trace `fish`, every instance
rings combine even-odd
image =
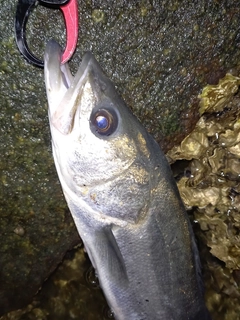
[[[46,46],[44,68],[49,120],[52,142],[52,149],[55,165],[64,195],[80,236],[97,275],[108,304],[117,320],[209,320],[210,316],[205,304],[199,256],[192,229],[169,165],[167,159],[157,143],[134,115],[117,92],[114,85],[105,74],[91,52],[86,52],[74,78],[67,63],[61,65],[62,48],[52,39]]]

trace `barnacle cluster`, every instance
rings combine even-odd
[[[200,238],[210,250],[206,265],[209,274],[206,291],[207,303],[214,319],[235,320],[240,319],[240,201],[240,94],[239,90],[240,78],[231,74],[227,74],[220,80],[218,85],[207,85],[200,96],[200,111],[201,117],[195,128],[182,142],[180,146],[176,146],[168,152],[168,157],[171,162],[184,159],[189,161],[184,173],[178,182],[179,191],[187,209],[192,209],[195,222],[199,224],[201,231]]]

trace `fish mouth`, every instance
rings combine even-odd
[[[62,49],[58,43],[54,40],[50,40],[46,47],[44,59],[44,66],[45,82],[49,106],[48,110],[49,114],[49,119],[51,128],[54,127],[60,132],[65,135],[70,134],[73,128],[76,111],[80,106],[76,102],[77,98],[81,95],[82,88],[86,80],[90,63],[93,58],[92,54],[88,52],[83,56],[82,62],[74,78],[69,68],[68,63],[62,64],[61,65]]]

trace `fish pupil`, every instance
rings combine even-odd
[[[99,115],[96,118],[96,124],[99,129],[102,130],[106,129],[109,125],[109,121],[108,120],[105,116]]]

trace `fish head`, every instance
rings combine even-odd
[[[117,93],[113,84],[106,76],[92,54],[88,52],[84,55],[79,69],[73,78],[67,64],[61,65],[61,48],[56,42],[50,41],[47,46],[45,56],[45,78],[49,107],[49,117],[54,158],[60,180],[64,191],[67,188],[76,194],[82,193],[83,188],[94,186],[113,179],[129,168],[139,156],[139,151],[147,156],[146,143],[138,128],[140,124]]]

